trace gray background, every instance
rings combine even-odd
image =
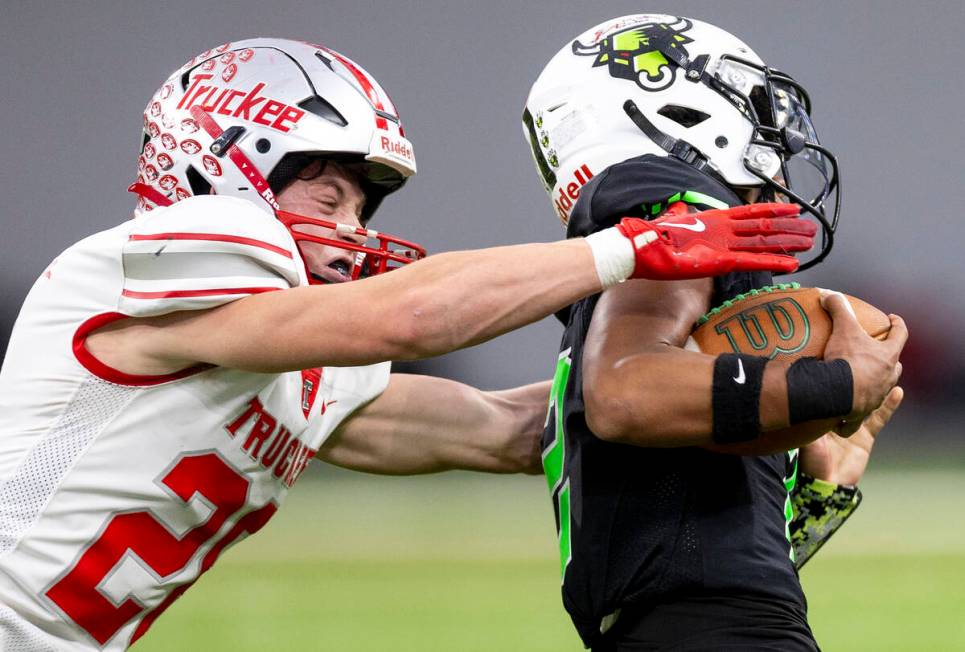
[[[965,263],[959,206],[963,205],[962,171],[965,4],[959,1],[914,3],[885,2],[691,1],[638,3],[464,2],[210,2],[3,2],[0,35],[2,104],[0,138],[0,351],[26,290],[50,259],[76,240],[127,219],[134,203],[124,190],[133,177],[143,106],[163,79],[192,55],[226,41],[255,36],[285,36],[323,43],[350,56],[367,68],[393,96],[417,155],[419,174],[402,193],[387,200],[376,219],[377,228],[423,243],[431,252],[561,238],[559,224],[538,182],[518,122],[529,87],[547,60],[581,31],[611,17],[644,10],[693,16],[718,25],[743,38],[768,62],[791,73],[811,91],[819,133],[841,160],[845,204],[836,249],[827,263],[795,280],[850,292],[907,317],[914,333],[905,358],[908,400],[881,453],[908,456],[924,440],[940,445],[945,458],[965,459],[955,425],[963,414],[965,365],[958,325],[965,316],[960,287]],[[551,373],[561,328],[551,319],[500,340],[419,365],[420,369],[494,389],[543,378]]]

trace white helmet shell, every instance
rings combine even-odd
[[[688,61],[706,55],[703,72],[719,78],[748,97],[757,86],[763,88],[765,80],[760,70],[722,57],[728,55],[763,66],[763,62],[744,42],[722,29],[697,20],[666,15],[636,14],[613,19],[589,29],[564,47],[549,61],[530,91],[524,115],[524,131],[555,210],[564,226],[581,188],[593,175],[612,165],[644,154],[667,155],[667,150],[646,135],[625,112],[624,103],[630,99],[659,131],[690,144],[706,157],[709,167],[731,186],[760,186],[763,181],[745,168],[750,160],[763,175],[772,176],[780,170],[780,157],[768,149],[751,145],[755,126],[724,95],[688,77],[687,71],[672,63],[651,44],[656,39],[669,40],[670,47],[681,48]]]
[[[160,199],[155,191],[171,202],[208,191],[250,200],[270,213],[278,208],[271,191],[264,182],[288,154],[326,155],[359,164],[368,183],[362,183],[368,195],[366,212],[370,214],[385,195],[395,190],[417,171],[412,146],[405,136],[395,106],[376,80],[350,59],[323,46],[278,38],[256,38],[225,44],[202,53],[173,73],[149,102],[144,113],[144,137],[138,162],[139,210],[152,210]],[[258,174],[247,174],[246,164],[236,164],[230,157],[231,146],[236,146]]]

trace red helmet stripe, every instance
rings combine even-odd
[[[361,70],[350,60],[338,53],[323,46],[318,46],[337,60],[350,71],[375,109],[387,113],[381,98],[378,92],[372,82],[365,73]],[[386,118],[376,115],[376,127],[383,130],[388,130],[388,124]]]
[[[280,208],[268,183],[259,171],[246,155],[236,145],[232,144],[228,148],[227,153],[229,158],[252,184],[258,193],[269,205],[275,212]],[[220,137],[223,131],[214,119],[199,105],[193,105],[190,110],[191,115],[206,132],[214,139]]]

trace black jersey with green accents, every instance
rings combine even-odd
[[[787,532],[790,505],[788,495],[796,473],[796,455],[781,454],[753,457],[715,454],[698,448],[645,448],[606,442],[595,437],[586,424],[583,399],[582,354],[598,295],[580,301],[559,315],[566,325],[551,394],[550,414],[542,440],[544,468],[554,504],[560,544],[563,601],[586,645],[591,646],[611,623],[620,608],[630,604],[657,604],[694,597],[761,597],[772,601],[793,619],[806,623],[804,597],[792,561]],[[626,215],[654,216],[671,203],[684,200],[704,210],[742,203],[727,187],[676,159],[647,155],[608,168],[585,186],[569,221],[568,236],[586,235],[611,225]],[[770,282],[770,275],[741,273],[715,278],[713,305]]]

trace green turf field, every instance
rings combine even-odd
[[[283,509],[262,532],[226,553],[218,565],[165,614],[136,648],[139,652],[181,650],[242,652],[246,650],[425,651],[559,651],[583,649],[558,603],[558,566],[550,507],[541,478],[500,477],[453,474],[432,478],[380,478],[327,470],[299,482]],[[845,528],[803,569],[802,578],[809,597],[812,626],[824,650],[928,651],[965,650],[965,523],[961,503],[965,496],[965,471],[873,470],[864,481],[865,502]]]

